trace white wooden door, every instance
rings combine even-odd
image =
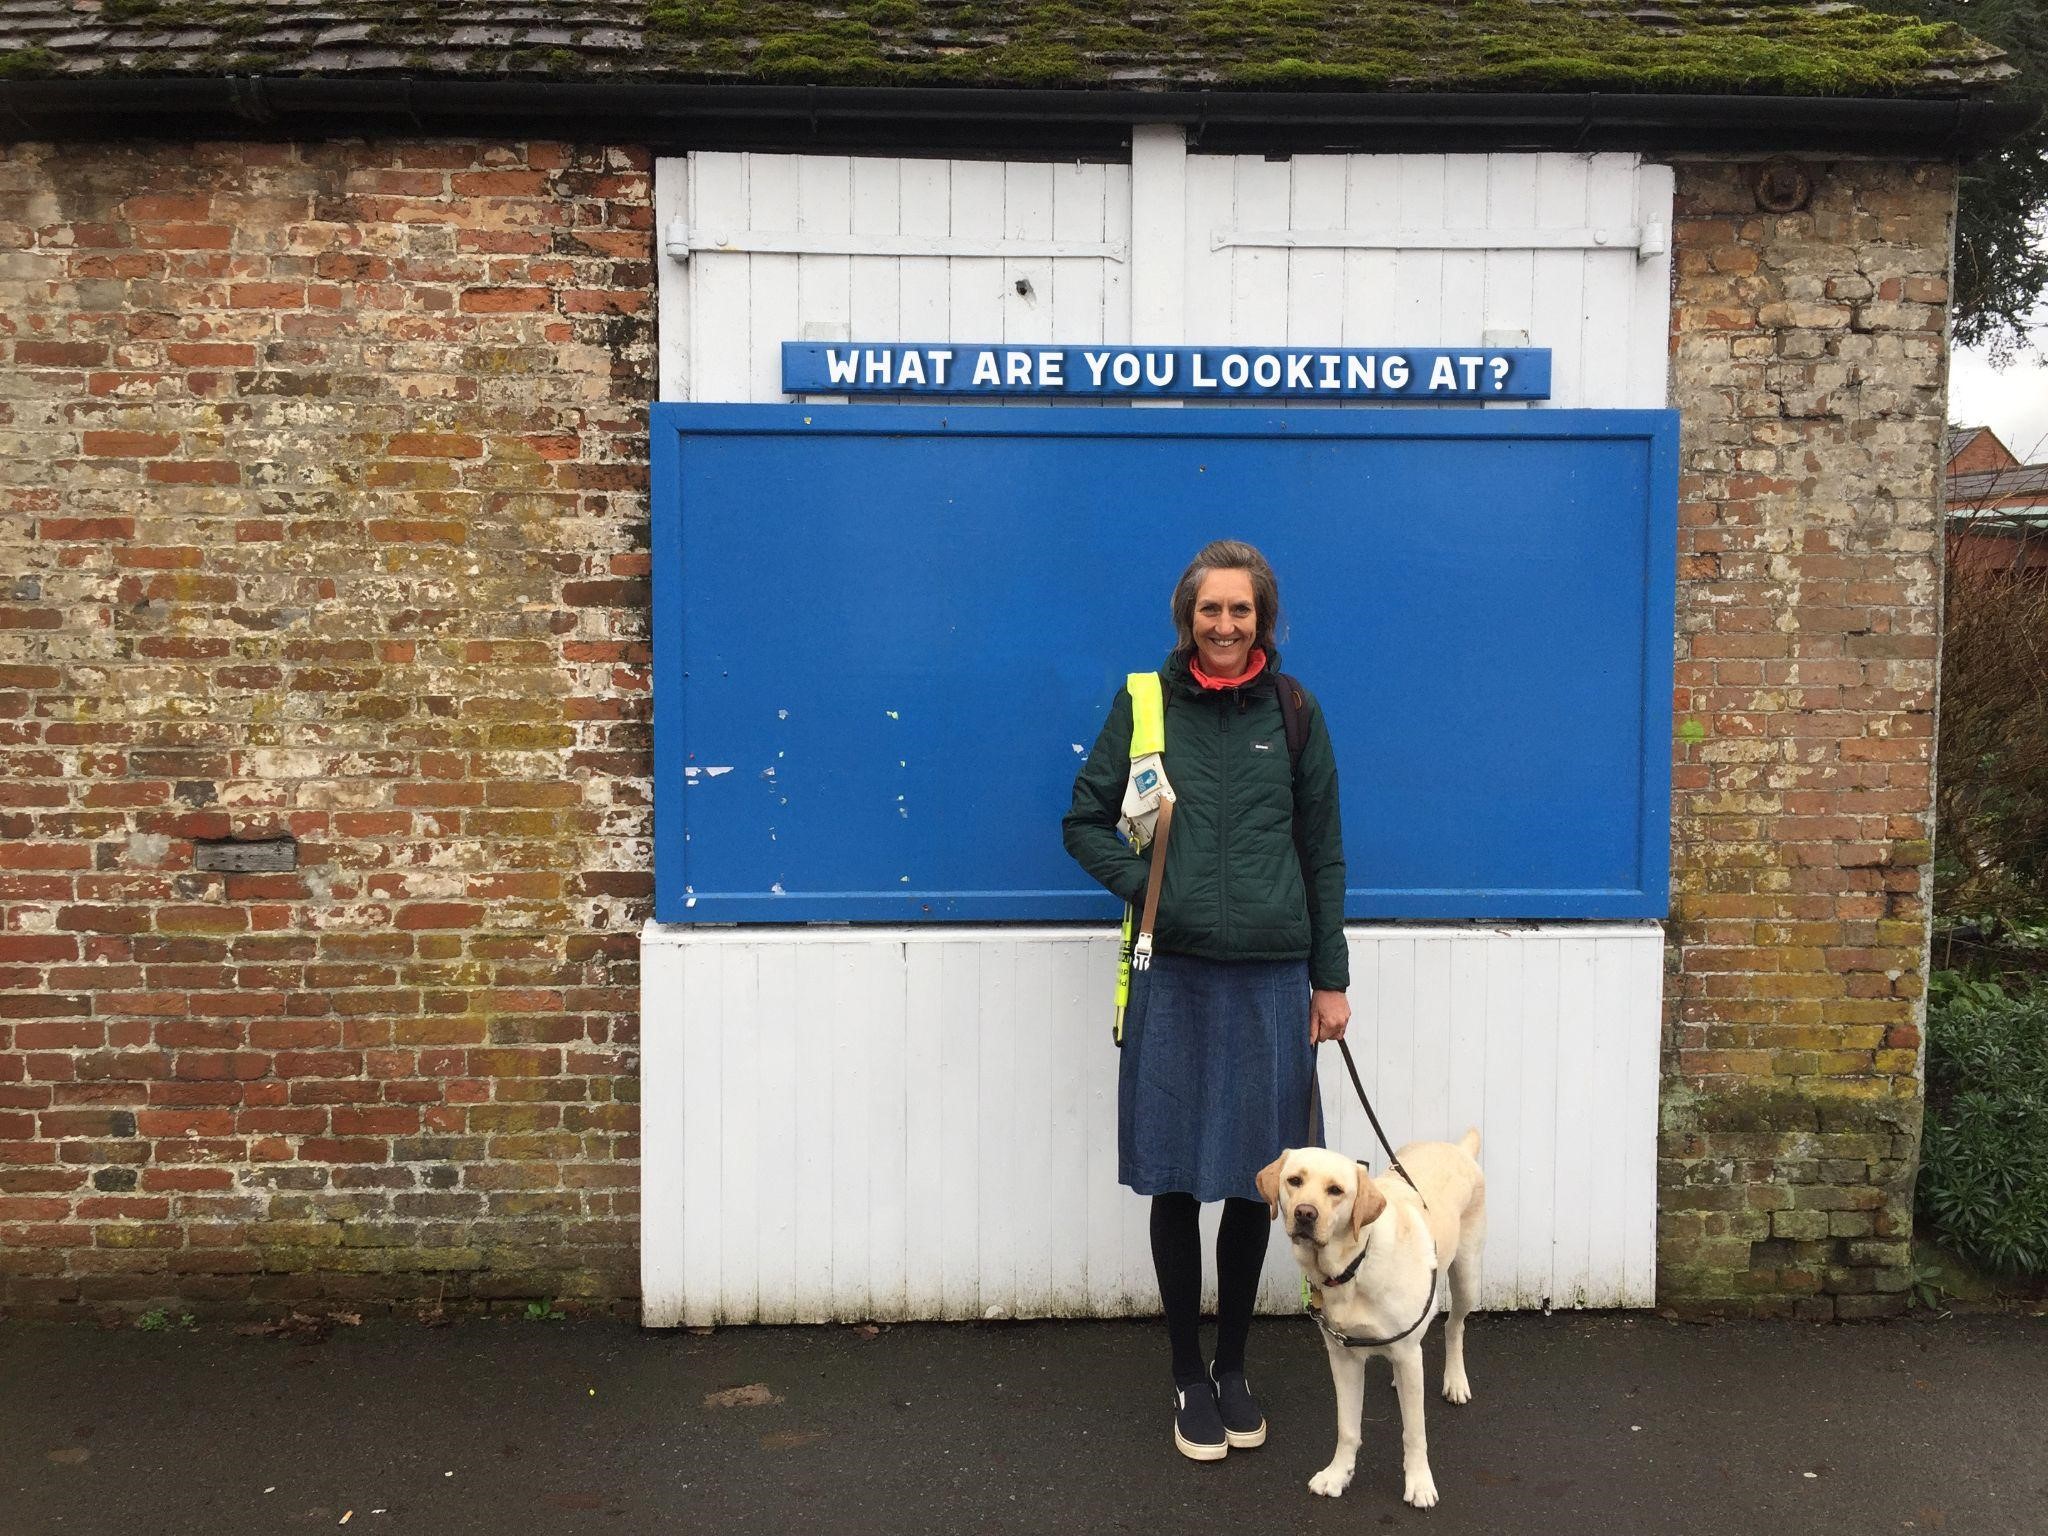
[[[704,153],[657,164],[657,217],[671,250],[659,280],[662,397],[702,401],[778,401],[783,340],[1380,344],[1527,343],[1554,349],[1552,407],[1665,405],[1671,173],[1626,155],[1216,157],[1187,153],[1176,129],[1140,127],[1128,165]],[[1143,1201],[1116,1186],[1108,935],[1087,928],[650,928],[643,938],[643,1309],[647,1323],[1116,1314],[1156,1310]],[[1649,1305],[1654,1298],[1655,1147],[1661,960],[1660,926],[1559,924],[1506,928],[1354,927],[1353,1051],[1397,1141],[1483,1128],[1492,1194],[1485,1305]],[[1372,1142],[1331,1051],[1321,1065],[1334,1145],[1364,1157]],[[1262,1303],[1294,1306],[1294,1265],[1276,1243]]]

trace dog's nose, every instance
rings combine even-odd
[[[1316,1222],[1317,1212],[1315,1205],[1303,1203],[1294,1207],[1293,1214],[1294,1225],[1298,1228],[1312,1228]]]

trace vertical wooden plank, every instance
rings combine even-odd
[[[1441,270],[1441,309],[1435,341],[1445,346],[1479,346],[1484,328],[1486,256],[1482,250],[1457,250],[1444,253]],[[1444,159],[1443,222],[1448,229],[1485,229],[1490,223],[1488,157],[1476,155],[1450,155]]]
[[[1598,1011],[1597,940],[1574,936],[1560,940],[1559,1025],[1557,1033],[1556,1144],[1552,1224],[1553,1306],[1582,1307],[1591,1299],[1591,1214],[1586,1195],[1594,1177],[1596,1101],[1592,1085],[1600,1023]]]
[[[1191,214],[1188,159],[1184,131],[1176,124],[1141,124],[1133,127],[1127,189],[1122,218],[1106,217],[1106,232],[1122,226],[1130,241],[1130,259],[1124,274],[1111,273],[1110,285],[1127,284],[1127,329],[1122,336],[1106,332],[1104,340],[1131,340],[1150,345],[1170,345],[1198,335],[1188,327],[1196,316],[1186,307],[1189,273],[1204,251]],[[1106,209],[1116,205],[1113,188]]]
[[[1022,934],[1014,946],[1012,1009],[1010,1019],[1012,1050],[1010,1100],[1015,1109],[1009,1161],[1013,1171],[1011,1236],[1014,1256],[1014,1294],[1010,1306],[1013,1317],[1046,1317],[1051,1311],[1054,1206],[1060,1195],[1053,1173],[1055,1167],[1053,1077],[1048,1020],[1054,1005],[1053,960],[1058,938]]]
[[[1233,250],[1231,310],[1227,336],[1234,343],[1249,346],[1270,346],[1285,334],[1289,253],[1283,250],[1239,246]],[[1235,165],[1235,221],[1242,227],[1256,229],[1285,228],[1289,221],[1291,162],[1256,156],[1236,156]]]
[[[943,1209],[934,1205],[945,1197],[945,1163],[946,943],[919,935],[905,945],[904,1197],[907,1213],[904,1240],[904,1309],[909,1318],[934,1319],[945,1315],[944,1275],[947,1223]]]
[[[1619,937],[1604,937],[1591,941],[1594,951],[1594,999],[1591,1025],[1591,1058],[1587,1065],[1588,1119],[1592,1146],[1584,1193],[1587,1214],[1587,1281],[1590,1305],[1623,1305],[1626,1215],[1624,1205],[1627,1169],[1626,1113],[1627,1059],[1633,1004],[1629,958],[1633,941]]]
[[[1561,940],[1550,935],[1528,940],[1523,949],[1523,1010],[1518,1220],[1516,1272],[1526,1304],[1546,1306],[1568,1300],[1558,1296],[1554,1275],[1553,1228],[1556,1201],[1558,1044],[1560,1030]]]
[[[1385,1047],[1382,1038],[1385,1025],[1381,1009],[1383,943],[1377,928],[1348,928],[1352,982],[1348,994],[1353,1014],[1345,1036],[1369,1094],[1378,1095],[1379,1064]],[[1324,1120],[1323,1145],[1361,1159],[1370,1143],[1370,1131],[1358,1109],[1340,1051],[1323,1045],[1316,1050],[1317,1079]],[[1360,1133],[1367,1137],[1365,1144],[1358,1141]]]
[[[1044,343],[1052,341],[1053,258],[1033,258],[1003,262],[1003,340],[1021,343]],[[1045,162],[1010,162],[1004,168],[1003,237],[1010,238],[1050,239],[1053,230],[1054,166]]]
[[[1100,340],[1108,344],[1129,344],[1133,335],[1132,293],[1134,258],[1128,257],[1133,245],[1133,166],[1115,165],[1104,168],[1103,203],[1103,238],[1106,243],[1122,243],[1126,248],[1127,260],[1102,262],[1103,288],[1103,327]],[[1183,299],[1180,282],[1176,275],[1169,313],[1178,321]],[[1184,242],[1176,219],[1170,244],[1184,265]]]
[[[1050,1146],[1049,1169],[1050,1219],[1047,1313],[1058,1316],[1087,1315],[1093,1193],[1089,1186],[1089,1096],[1103,1067],[1098,1050],[1091,1050],[1087,1023],[1099,1012],[1089,1004],[1098,1001],[1100,1018],[1107,1019],[1108,994],[1092,999],[1088,988],[1090,936],[1069,933],[1048,942],[1049,958],[1045,1027]]]
[[[870,1056],[876,1035],[877,969],[887,954],[869,941],[833,943],[826,950],[832,995],[818,1000],[818,1013],[828,1021],[828,1035],[819,1068],[829,1071],[830,1205],[831,1319],[862,1319],[871,1315],[868,1288],[869,1199],[871,1143],[868,1111]]]
[[[1324,346],[1337,344],[1344,301],[1344,252],[1331,249],[1312,249],[1287,252],[1285,343],[1291,346]],[[1340,231],[1346,226],[1346,158],[1338,155],[1296,155],[1291,162],[1287,227],[1293,230]]]
[[[685,1166],[682,1021],[691,999],[686,982],[687,954],[650,923],[643,927],[641,938],[641,1017],[642,1149],[640,1234],[642,1314],[645,1327],[673,1327],[685,1321]]]
[[[1634,408],[1661,408],[1669,403],[1669,345],[1674,171],[1669,165],[1639,165],[1636,174],[1636,223],[1643,226],[1660,225],[1666,234],[1664,252],[1637,262],[1630,302],[1632,307],[1630,365],[1625,403]]]
[[[764,939],[758,975],[760,1013],[755,1020],[732,1021],[728,1028],[754,1028],[758,1036],[758,1069],[753,1126],[758,1151],[756,1166],[794,1171],[794,1154],[799,1145],[799,1014],[811,1005],[799,982],[798,947]],[[766,1204],[759,1215],[759,1322],[791,1323],[798,1318],[799,1232],[813,1231],[816,1212],[798,1210],[793,1199]],[[816,1267],[808,1243],[801,1261],[806,1268]],[[814,1149],[819,1139],[815,1128],[806,1128],[806,1138]]]
[[[914,1126],[907,1097],[911,1069],[906,1050],[909,979],[908,944],[879,936],[868,945],[869,1034],[865,1050],[868,1085],[867,1155],[868,1280],[870,1316],[886,1322],[912,1315],[906,1309],[906,1256],[909,1213],[907,1152]]]
[[[1453,939],[1440,930],[1415,942],[1414,1000],[1410,1026],[1412,1032],[1413,1090],[1408,1116],[1387,1126],[1389,1137],[1399,1142],[1418,1139],[1443,1140],[1450,1136],[1448,1101],[1451,1060]]]
[[[1454,934],[1449,941],[1449,1014],[1447,1031],[1446,1098],[1441,1133],[1442,1139],[1454,1142],[1470,1127],[1482,1125],[1485,1108],[1486,1064],[1491,1032],[1487,1014],[1493,1000],[1489,988],[1488,966],[1491,953],[1514,942],[1495,929]]]
[[[1099,260],[1071,258],[1046,263],[1050,271],[1045,294],[1052,339],[1069,345],[1101,343],[1104,336],[1105,268],[1112,264]],[[1052,167],[1052,237],[1060,241],[1099,242],[1104,239],[1106,168],[1100,165],[1076,164]]]
[[[1492,250],[1485,254],[1482,330],[1526,334],[1533,345],[1549,345],[1534,335],[1534,252],[1523,250]],[[1534,157],[1523,154],[1493,154],[1486,157],[1489,217],[1498,227],[1533,229],[1536,224],[1536,166]],[[1537,402],[1490,402],[1486,409],[1515,410],[1532,408]]]
[[[691,351],[686,370],[690,399],[703,402],[742,401],[749,399],[750,260],[746,255],[699,252],[691,257],[689,286],[690,316],[688,336]],[[692,155],[690,226],[706,233],[720,229],[745,230],[749,221],[746,157],[736,154],[703,153]]]
[[[721,1102],[720,1221],[720,1319],[726,1322],[751,1322],[759,1313],[761,1211],[746,1192],[758,1189],[762,1170],[753,1128],[753,1112],[757,1088],[759,1037],[754,1024],[760,1015],[757,950],[749,945],[700,946],[700,952],[714,956],[718,980],[716,1014],[720,1036],[720,1072],[717,1086]]]
[[[690,180],[691,156],[664,156],[655,161],[655,238],[657,285],[658,400],[688,401],[689,325],[691,297],[690,263],[675,260],[666,253],[667,234],[673,223],[689,224],[691,203]]]
[[[847,256],[810,254],[797,258],[798,284],[797,328],[782,339],[850,340],[852,260]],[[797,193],[796,228],[803,234],[844,238],[852,228],[851,192],[852,166],[847,156],[795,156]],[[759,348],[754,358],[756,400],[781,399],[780,345]]]
[[[942,342],[952,338],[948,262],[944,257],[915,257],[897,262],[901,335],[912,342]],[[942,236],[949,232],[951,216],[950,163],[934,159],[915,159],[899,162],[899,225],[905,235]]]
[[[683,1321],[692,1327],[719,1322],[723,1178],[721,1166],[722,1123],[719,1087],[724,1022],[720,1013],[721,990],[717,955],[699,952],[685,959],[684,1012],[666,1025],[680,1033],[679,1111],[682,1127],[681,1209]]]
[[[1188,345],[1210,345],[1228,342],[1232,291],[1232,251],[1212,249],[1213,232],[1235,223],[1235,158],[1203,154],[1185,157],[1185,232],[1183,338]],[[1154,340],[1140,333],[1138,341]]]
[[[1119,1184],[1117,1147],[1119,1050],[1110,1042],[1110,999],[1113,986],[1113,941],[1096,940],[1089,947],[1087,995],[1103,1000],[1095,1013],[1084,1010],[1079,1026],[1083,1059],[1089,1068],[1085,1086],[1086,1178],[1088,1225],[1087,1292],[1091,1305],[1118,1316],[1127,1308],[1126,1233],[1132,1207],[1140,1202]]]
[[[1395,297],[1397,264],[1395,253],[1385,250],[1350,250],[1345,253],[1345,302],[1342,312],[1342,341],[1345,346],[1385,345],[1396,339]],[[1398,229],[1401,213],[1396,155],[1355,155],[1347,157],[1347,228],[1358,232]]]
[[[980,1316],[979,1266],[982,1186],[980,1172],[980,1031],[974,1022],[982,1016],[983,990],[982,962],[988,947],[972,941],[949,941],[942,945],[941,1012],[940,1154],[937,1180],[941,1231],[940,1278],[942,1318],[972,1318]],[[987,1210],[989,1220],[1001,1220],[1000,1210]]]
[[[1433,345],[1442,338],[1444,254],[1441,250],[1410,249],[1398,253],[1393,310],[1393,340],[1402,345]],[[1445,222],[1446,156],[1425,154],[1405,154],[1397,157],[1398,229],[1429,230],[1441,228]]]
[[[847,339],[891,338],[917,341],[927,339],[907,332],[902,321],[900,259],[888,257],[855,257],[849,262]],[[900,231],[901,161],[876,157],[856,157],[851,160],[852,188],[850,227],[855,235],[897,235]]]
[[[1585,251],[1583,256],[1581,352],[1582,364],[1580,405],[1590,408],[1620,408],[1629,405],[1628,389],[1637,339],[1632,335],[1637,252],[1632,248]],[[1593,227],[1627,227],[1636,215],[1636,157],[1624,154],[1601,154],[1588,157],[1586,202],[1587,218]]]
[[[748,328],[743,353],[737,360],[744,379],[744,392],[732,398],[761,402],[781,401],[780,343],[800,336],[802,312],[802,264],[805,258],[778,254],[754,254],[747,257],[749,280]],[[800,221],[799,157],[767,154],[746,155],[750,217],[747,227],[754,232],[796,232]]]
[[[1625,1218],[1623,1272],[1623,1305],[1654,1306],[1657,1210],[1656,1166],[1664,956],[1661,931],[1650,925],[1632,940],[1628,1058],[1621,1108],[1626,1166],[1622,1199]]]
[[[838,979],[834,946],[816,942],[792,946],[798,992],[795,1019],[793,1156],[788,1158],[792,1189],[789,1203],[801,1209],[791,1249],[794,1266],[794,1322],[824,1322],[833,1316],[837,1181],[833,1177],[834,1139],[833,1035],[844,1004],[837,995]]]
[[[1017,995],[1016,972],[1018,945],[1008,940],[980,940],[982,984],[977,995],[980,1039],[977,1086],[979,1113],[974,1135],[979,1208],[984,1215],[977,1232],[977,1304],[984,1316],[994,1307],[1004,1316],[1014,1315],[1019,1228],[1018,1208],[1027,1183],[1018,1152],[1021,1123],[1029,1108],[1020,1102],[1016,1071]]]
[[[1379,1021],[1377,1066],[1365,1084],[1390,1138],[1398,1144],[1415,1133],[1398,1128],[1416,1126],[1416,1086],[1420,991],[1418,975],[1422,965],[1419,940],[1406,934],[1391,934],[1377,945],[1379,964],[1377,1011]],[[1384,1172],[1386,1157],[1361,1110],[1356,1121],[1346,1120],[1347,1150]]]
[[[1004,263],[1000,258],[950,257],[948,271],[953,339],[965,341],[1000,341],[1005,317]],[[959,239],[999,239],[1003,228],[1005,186],[1004,167],[1000,162],[951,161],[950,233]]]
[[[1573,408],[1585,403],[1582,382],[1583,349],[1582,345],[1585,260],[1581,253],[1570,249],[1537,251],[1533,255],[1531,344],[1553,348],[1551,408]],[[1544,154],[1536,157],[1536,225],[1540,228],[1577,228],[1586,224],[1586,157],[1568,154]]]
[[[1519,1268],[1520,1225],[1523,1217],[1521,1190],[1525,1159],[1522,1116],[1522,1078],[1526,1063],[1524,1048],[1528,1030],[1524,1007],[1527,994],[1522,962],[1529,945],[1519,934],[1487,945],[1485,972],[1485,1047],[1481,1161],[1486,1176],[1488,1229],[1482,1276],[1482,1305],[1491,1308],[1519,1307],[1540,1299],[1544,1291],[1525,1282]]]

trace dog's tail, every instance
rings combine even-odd
[[[1459,1146],[1470,1156],[1476,1158],[1480,1149],[1481,1141],[1480,1133],[1477,1127],[1469,1127],[1460,1139]]]

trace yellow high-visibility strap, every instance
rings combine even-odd
[[[1160,675],[1156,671],[1128,673],[1127,686],[1132,702],[1132,727],[1129,756],[1133,759],[1152,753],[1163,753],[1165,744],[1163,699]]]
[[[1132,726],[1129,755],[1133,761],[1148,754],[1164,753],[1164,715],[1161,679],[1156,670],[1127,674],[1127,688],[1132,701]],[[1120,936],[1113,1033],[1117,1044],[1121,1045],[1125,1011],[1128,1003],[1136,912],[1127,904]]]

